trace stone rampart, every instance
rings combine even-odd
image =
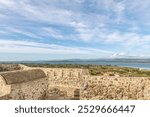
[[[46,99],[89,99],[116,100],[150,100],[150,78],[146,77],[130,77],[108,76],[93,76],[89,75],[88,70],[84,69],[64,68],[31,68],[22,66],[23,71],[24,70],[41,69],[45,73],[47,77],[43,79],[38,79],[34,81],[24,82],[22,82],[16,85],[17,84],[11,84],[10,88],[10,85],[5,85],[1,77],[0,80],[0,89],[1,87],[0,97],[6,95],[10,93],[10,97],[17,99],[45,99],[40,97],[46,97]]]
[[[48,81],[49,87],[48,85],[48,90],[52,90],[56,88],[65,93],[67,94],[65,95],[69,98],[74,98],[74,91],[78,89],[82,89],[81,88],[83,81],[82,77],[84,70],[82,69],[75,69],[59,68],[45,68],[43,69],[47,75],[49,79]]]
[[[146,99],[144,100],[150,99],[150,78],[140,77],[114,77],[96,76],[87,76],[84,81],[86,83],[87,83],[86,89],[82,90],[82,97],[79,98],[82,99],[113,99],[118,100],[120,99],[125,100],[129,100]],[[85,95],[84,93],[85,91]]]
[[[45,99],[47,93],[48,87],[48,79],[46,75],[43,70],[39,69],[32,69],[28,70],[23,70],[7,72],[1,72],[0,75],[0,99],[21,99],[23,100],[28,99],[26,100],[33,99]]]

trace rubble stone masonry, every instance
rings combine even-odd
[[[146,77],[130,77],[108,76],[93,76],[89,75],[88,70],[84,69],[64,68],[38,68],[44,71],[47,77],[44,79],[39,79],[32,81],[28,81],[30,82],[9,85],[5,85],[5,83],[1,77],[0,80],[0,97],[2,97],[9,94],[9,98],[10,97],[17,99],[44,99],[46,96],[46,99],[78,99],[85,100],[89,99],[96,100],[150,100],[150,78]],[[38,69],[36,68],[29,68],[29,67],[25,70]]]

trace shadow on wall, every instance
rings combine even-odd
[[[68,96],[68,94],[67,90],[62,90],[62,88],[51,88],[48,92],[46,98],[48,100],[79,100],[80,98],[80,89],[76,89],[72,92],[73,94],[73,96]]]

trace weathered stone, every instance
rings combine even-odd
[[[7,84],[6,80],[1,76],[0,77],[0,99],[126,99],[150,99],[150,78],[146,78],[142,77],[139,78],[135,77],[131,77],[109,76],[90,76],[87,71],[88,70],[78,69],[56,68],[37,68],[43,70],[47,76],[47,77],[43,78],[35,77],[33,81],[32,79],[31,81],[32,77],[28,78],[25,78],[22,82],[18,82]],[[33,70],[36,68],[31,68],[27,67],[29,68],[24,68],[24,70]]]

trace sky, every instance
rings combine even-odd
[[[77,59],[85,59],[108,58],[133,57],[148,58],[150,57],[150,0],[0,0],[0,61],[9,61],[32,60],[42,60]]]

